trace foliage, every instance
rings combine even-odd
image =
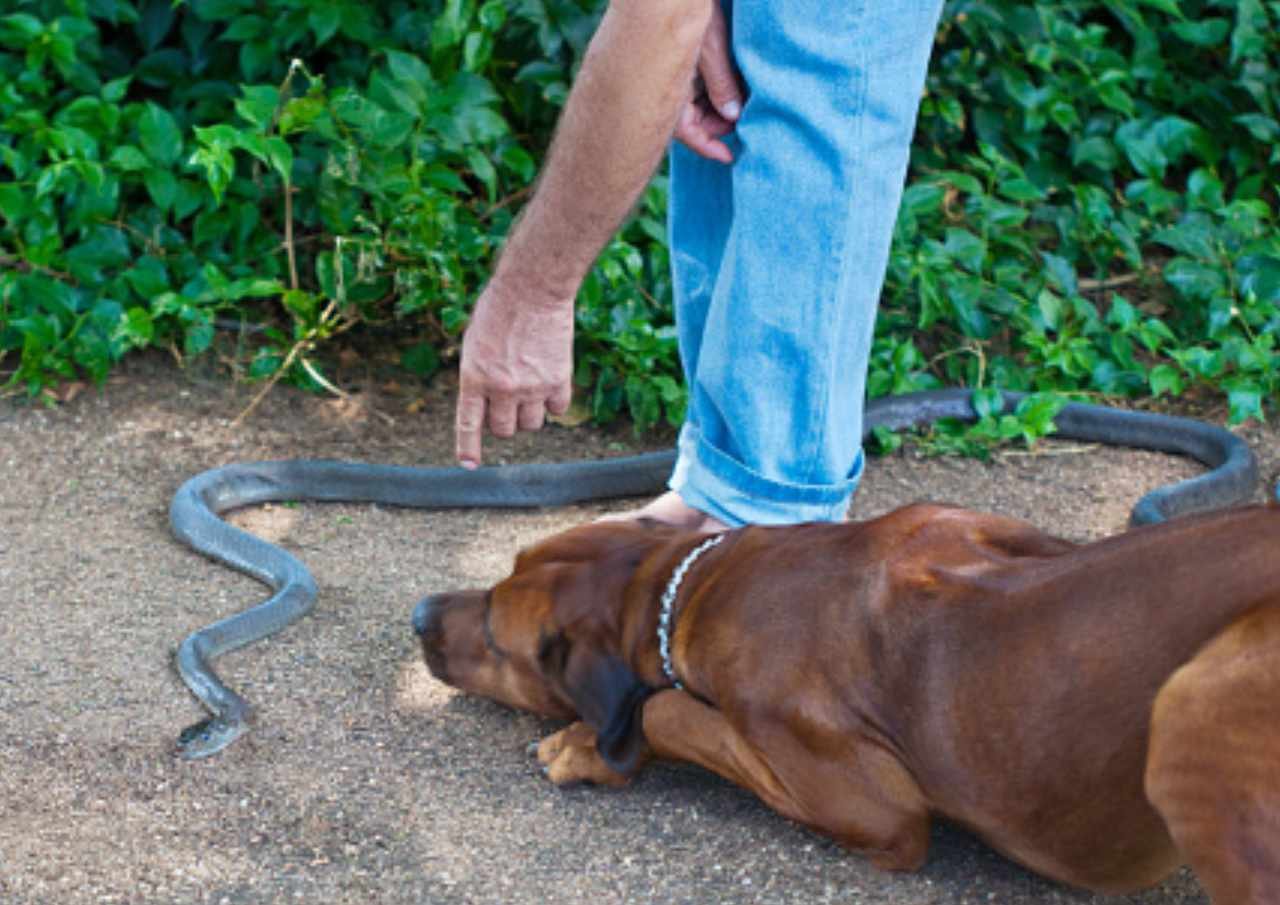
[[[937,382],[1124,396],[1179,395],[1193,389],[1226,393],[1231,422],[1263,416],[1263,403],[1279,391],[1280,239],[1276,222],[1280,88],[1280,4],[1243,0],[1124,0],[1029,4],[960,0],[949,5],[921,114],[912,181],[905,195],[889,276],[872,377],[874,394],[930,386]]]
[[[393,326],[408,369],[428,377],[452,349],[499,245],[529,187],[602,0],[437,0],[367,4],[333,0],[15,0],[0,17],[0,363],[9,385],[33,392],[81,374],[100,380],[130,349],[157,345],[187,357],[207,351],[224,319],[262,324],[248,371],[313,384],[324,369],[325,341],[356,324]],[[1223,394],[1233,421],[1260,416],[1280,388],[1280,240],[1276,222],[1280,126],[1280,3],[1260,0],[1041,0],[952,0],[940,31],[873,351],[869,384],[874,395],[950,384],[1120,396]],[[598,419],[627,413],[641,426],[680,419],[684,403],[672,330],[664,237],[665,184],[660,177],[583,286],[578,312],[578,381]],[[1038,436],[1050,428],[1042,404],[1011,421],[983,420],[977,434]]]

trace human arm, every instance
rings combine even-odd
[[[456,426],[456,456],[465,467],[479,465],[484,424],[497,436],[510,436],[518,429],[537,429],[548,411],[562,413],[569,405],[572,370],[573,302],[580,284],[601,249],[617,229],[656,170],[688,101],[704,38],[716,8],[715,0],[612,0],[592,40],[563,113],[536,191],[511,233],[489,283],[480,296],[463,344]]]

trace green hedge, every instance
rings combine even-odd
[[[358,3],[341,0],[18,0],[0,20],[0,386],[32,392],[81,374],[99,380],[131,349],[159,345],[191,357],[208,350],[223,319],[262,325],[245,364],[256,379],[278,372],[306,385],[324,371],[327,338],[354,325],[391,326],[406,368],[428,376],[455,342],[493,256],[528,190],[577,61],[603,4],[592,0],[464,0]],[[1040,2],[957,0],[948,5],[936,48],[870,371],[875,395],[954,383],[1108,395],[1223,394],[1233,421],[1259,416],[1280,387],[1280,242],[1276,224],[1280,126],[1280,3],[1143,0]],[[660,177],[584,285],[578,315],[578,380],[597,418],[628,414],[640,425],[680,418],[684,402],[672,332],[663,225],[665,189]],[[1043,432],[1051,404],[979,428],[993,437]]]

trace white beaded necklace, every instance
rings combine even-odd
[[[673,572],[660,600],[661,605],[657,632],[663,672],[676,688],[682,689],[683,685],[676,676],[670,648],[672,629],[673,608],[680,585],[685,575],[701,555],[721,542],[726,535],[722,533],[707,539],[692,550],[680,563]]]

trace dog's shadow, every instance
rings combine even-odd
[[[680,850],[682,859],[695,850],[702,861],[739,865],[762,878],[801,882],[805,876],[826,875],[865,889],[883,889],[883,897],[867,901],[898,901],[901,894],[938,905],[969,903],[1069,903],[1073,905],[1171,905],[1211,905],[1192,875],[1185,868],[1156,888],[1128,896],[1108,897],[1070,888],[1040,877],[1001,856],[964,828],[939,820],[934,820],[928,862],[915,874],[891,874],[879,871],[832,841],[772,812],[755,795],[698,766],[681,763],[656,763],[648,766],[623,790],[604,790],[585,785],[556,789],[546,784],[545,795],[555,795],[574,819],[630,828],[648,851]],[[540,768],[526,746],[562,728],[563,723],[534,716],[482,698],[458,693],[445,704],[443,716],[470,725],[469,731],[495,734],[495,769],[511,769],[509,758],[522,759],[530,779],[529,800],[542,799]],[[779,872],[794,876],[772,877]]]
[[[635,793],[665,800],[695,802],[705,821],[722,824],[714,835],[735,835],[745,831],[749,836],[768,837],[782,847],[812,850],[825,869],[836,865],[885,890],[885,901],[899,901],[889,887],[907,887],[906,894],[918,894],[919,900],[944,905],[981,902],[1004,903],[1078,903],[1082,905],[1114,905],[1121,902],[1136,905],[1212,905],[1188,868],[1183,868],[1159,886],[1127,896],[1107,896],[1076,889],[1048,880],[1005,858],[963,827],[938,819],[933,820],[927,865],[914,874],[889,874],[878,870],[832,841],[772,812],[756,796],[716,775],[690,764],[664,764],[651,767],[636,782]]]

